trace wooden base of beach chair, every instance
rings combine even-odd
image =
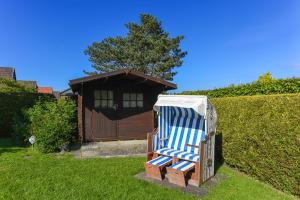
[[[201,163],[197,162],[195,164],[195,171],[194,169],[191,173],[191,177],[188,181],[188,184],[191,185],[195,186],[199,186],[200,182],[199,183],[200,173],[200,164]]]
[[[160,167],[153,165],[145,163],[144,167],[145,165],[145,168],[147,177],[159,180],[163,180],[164,178],[164,173],[162,169]]]
[[[182,187],[186,187],[189,179],[190,179],[191,173],[194,169],[195,167],[195,163],[187,161],[180,161],[176,163],[169,167],[167,167],[167,177],[169,182],[177,185]],[[183,168],[180,167],[184,166],[183,167]]]
[[[145,169],[146,171],[146,175],[147,177],[159,180],[163,180],[165,177],[166,170],[166,166],[172,164],[172,159],[167,157],[161,156],[156,158],[155,158],[145,163],[144,164]],[[156,164],[152,164],[151,161],[161,158],[167,158],[167,160],[165,162]]]

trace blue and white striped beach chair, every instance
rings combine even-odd
[[[200,159],[199,151],[200,145],[200,141],[203,141],[205,138],[205,120],[203,116],[201,116],[191,108],[169,107],[160,107],[160,119],[164,118],[166,115],[170,115],[169,123],[161,125],[159,129],[160,134],[168,133],[168,135],[164,136],[165,140],[162,140],[161,148],[160,148],[155,151],[157,154],[175,157],[186,160],[193,161],[199,161]],[[165,121],[161,120],[163,122]]]
[[[216,126],[216,113],[214,108],[206,96],[173,95],[159,95],[156,103],[154,106],[154,110],[158,112],[158,128],[156,132],[148,134],[148,148],[147,159],[150,160],[159,156],[163,156],[173,158],[173,165],[169,168],[173,168],[180,165],[174,162],[185,161],[186,166],[194,166],[196,175],[192,176],[199,178],[193,182],[195,186],[207,180],[214,175],[214,145]]]

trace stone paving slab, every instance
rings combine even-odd
[[[130,140],[126,141],[116,141],[102,142],[98,142],[88,143],[84,144],[77,150],[72,151],[75,157],[80,158],[84,158],[105,157],[115,157],[136,156],[146,156],[147,145],[147,141],[145,140]]]
[[[136,174],[135,177],[141,180],[143,180],[149,182],[171,189],[177,189],[185,193],[188,193],[199,197],[203,197],[207,196],[209,192],[221,182],[221,181],[226,179],[227,178],[226,176],[221,174],[217,174],[212,178],[205,183],[200,186],[200,187],[188,185],[186,188],[182,187],[180,187],[167,181],[167,178],[162,181],[157,180],[147,177],[145,172],[141,172],[143,173]]]

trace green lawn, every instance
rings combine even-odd
[[[59,199],[153,199],[198,199],[194,196],[185,194],[178,190],[167,189],[144,181],[138,180],[132,176],[143,170],[144,158],[121,158],[99,159],[89,159],[83,160],[75,159],[70,155],[59,157],[52,154],[45,155],[34,151],[29,148],[12,147],[8,143],[9,141],[0,140],[0,199]],[[229,177],[212,190],[205,199],[220,199],[224,200],[229,199],[268,199],[272,200],[281,199],[293,199],[293,197],[277,191],[270,187],[225,166],[223,166],[217,171]]]

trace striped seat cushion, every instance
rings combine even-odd
[[[162,148],[164,149],[160,149],[156,151],[156,153],[167,156],[173,156],[178,158],[196,162],[200,160],[200,156],[197,154],[192,153],[184,151],[172,149],[166,148]]]
[[[147,162],[149,164],[159,166],[159,167],[166,164],[171,161],[172,161],[172,158],[170,157],[160,156]]]
[[[187,161],[181,161],[179,162],[178,162],[168,167],[169,168],[171,168],[185,172],[186,171],[194,167],[195,165],[195,163]]]

